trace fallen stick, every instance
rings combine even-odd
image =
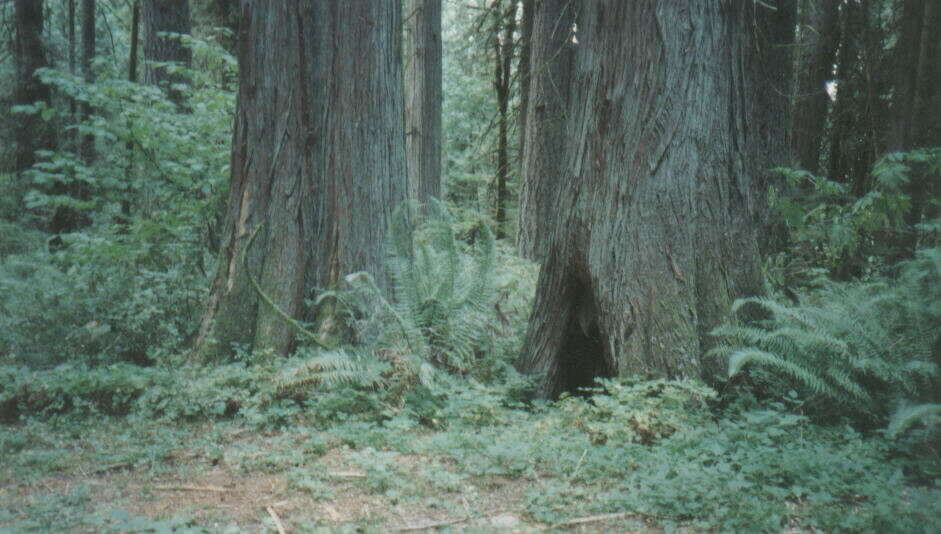
[[[451,520],[428,523],[418,525],[396,528],[396,532],[405,532],[435,529],[442,527],[464,522],[470,518],[462,518],[460,519]]]
[[[266,506],[267,511],[274,521],[279,534],[287,534],[287,531],[283,523],[280,518],[277,514],[272,506]]]
[[[365,478],[368,476],[364,473],[358,472],[330,472],[329,475],[333,477],[340,478]]]
[[[112,464],[95,469],[92,473],[96,475],[99,474],[114,470],[123,469],[133,469],[134,464],[129,462],[118,463]]]
[[[553,527],[564,527],[602,521],[628,518],[637,514],[622,512],[620,513],[613,513],[590,516],[573,519],[554,524]]]
[[[199,487],[195,486],[159,486],[154,489],[165,491],[196,491],[219,492],[226,492],[229,491],[225,488],[211,486]]]

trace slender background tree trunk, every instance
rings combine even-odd
[[[15,37],[13,42],[15,70],[14,105],[31,105],[39,101],[43,101],[50,105],[51,92],[49,87],[40,81],[36,74],[37,70],[48,66],[42,37],[44,22],[43,2],[38,0],[14,0],[14,13]],[[16,146],[14,172],[20,172],[30,169],[35,162],[35,150],[52,149],[56,143],[53,131],[38,114],[20,115],[16,121]]]
[[[522,165],[525,148],[525,138],[527,115],[529,104],[529,90],[531,70],[532,42],[534,16],[536,0],[522,0],[521,5],[522,12],[519,60],[518,64],[520,101],[518,122],[519,126],[518,139],[518,171],[522,177]]]
[[[893,54],[895,69],[891,122],[887,138],[887,149],[891,151],[905,151],[917,148],[941,145],[941,39],[938,34],[941,23],[941,7],[937,2],[926,0],[907,0],[902,4],[899,40]],[[928,169],[916,166],[907,187],[911,202],[903,234],[900,238],[900,252],[898,259],[911,258],[920,245],[921,237],[917,224],[941,216],[941,207],[930,201],[941,192],[941,188]]]
[[[497,122],[498,126],[498,137],[496,179],[496,213],[495,218],[496,230],[495,234],[497,238],[504,238],[507,234],[507,207],[509,200],[509,189],[508,184],[510,167],[509,160],[509,105],[511,96],[512,74],[512,62],[515,51],[514,35],[516,28],[516,20],[517,4],[515,0],[510,1],[506,7],[498,0],[493,6],[495,25],[492,36],[494,52],[494,86],[498,108]]]
[[[81,68],[85,83],[94,83],[95,77],[92,62],[95,56],[96,42],[96,0],[83,0],[81,5],[82,25],[81,37],[82,41],[82,49]],[[86,134],[81,136],[80,145],[81,158],[86,165],[91,165],[96,158],[94,134]],[[90,104],[82,103],[80,113],[80,119],[83,123],[90,120],[92,109]]]
[[[168,85],[168,96],[177,104],[182,104],[183,94],[179,89],[173,87],[174,84],[185,83],[186,79],[182,75],[169,72],[165,67],[155,65],[154,62],[164,63],[172,62],[188,68],[191,64],[192,54],[189,48],[184,45],[179,37],[161,36],[160,33],[191,34],[191,20],[189,0],[142,0],[142,13],[145,33],[144,56],[146,61],[145,70],[145,83],[160,86]]]
[[[830,98],[825,84],[834,78],[834,64],[838,43],[838,2],[827,0],[804,0],[801,5],[800,22],[800,40],[798,44],[794,106],[792,118],[791,137],[799,166],[814,173],[819,172],[821,144],[825,136],[825,127]]]

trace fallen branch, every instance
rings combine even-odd
[[[133,469],[134,464],[129,462],[124,462],[120,463],[116,463],[101,467],[91,472],[95,475],[115,470],[124,469]]]
[[[418,525],[396,528],[396,532],[408,532],[435,529],[460,523],[467,521],[470,518],[467,517],[459,519],[428,523]]]
[[[267,511],[274,521],[279,534],[287,534],[287,531],[283,523],[280,518],[277,514],[272,506],[266,506]]]
[[[336,478],[365,478],[368,476],[364,473],[358,472],[330,472],[329,475]]]
[[[202,487],[196,486],[159,486],[154,489],[165,491],[194,491],[217,492],[225,492],[229,491],[225,488],[212,486],[206,486]]]
[[[569,520],[554,524],[553,527],[565,527],[578,525],[595,522],[620,519],[631,517],[637,514],[622,512],[620,513],[613,513],[590,516],[583,517]]]

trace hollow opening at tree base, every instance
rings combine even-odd
[[[605,338],[599,326],[598,314],[590,286],[582,282],[574,282],[568,301],[571,310],[563,339],[556,357],[555,369],[548,390],[553,398],[557,398],[563,393],[586,396],[590,394],[584,388],[596,387],[596,378],[610,378],[616,376],[616,367],[606,348]]]

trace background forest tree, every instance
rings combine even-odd
[[[526,500],[527,520],[550,526],[581,516],[636,512],[656,523],[732,531],[752,526],[844,530],[928,524],[936,489],[941,350],[941,41],[941,10],[934,0],[780,0],[719,2],[580,0],[427,0],[340,2],[89,0],[0,0],[0,422],[22,424],[68,417],[141,417],[149,423],[227,421],[263,429],[308,428],[346,433],[335,443],[376,449],[367,478],[393,469],[383,455],[420,427],[455,451],[447,462],[464,472],[433,475],[431,485],[451,488],[465,476],[520,476],[538,487]],[[293,482],[308,489],[327,483],[294,473]],[[869,483],[851,473],[859,462],[872,468]],[[18,442],[0,436],[0,454],[19,449]],[[642,465],[624,470],[627,449]],[[680,461],[683,475],[656,470]],[[776,517],[755,510],[781,505]]]

